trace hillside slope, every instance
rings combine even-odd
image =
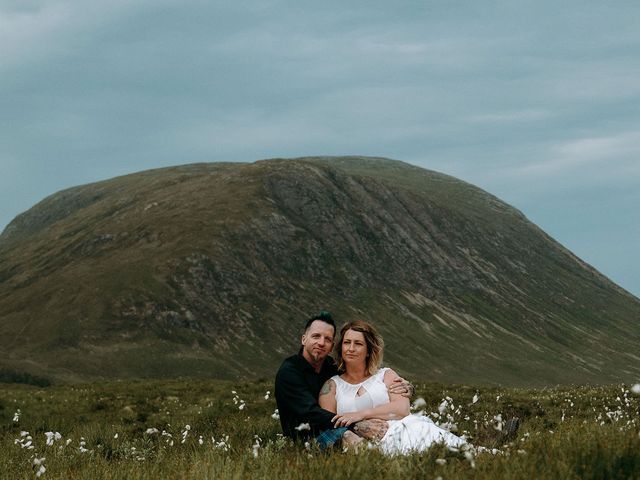
[[[296,351],[303,319],[323,307],[332,311],[339,323],[360,317],[374,322],[386,336],[386,362],[412,378],[453,382],[523,385],[633,381],[640,377],[640,358],[635,352],[640,340],[640,302],[559,245],[516,210],[482,190],[451,177],[393,160],[355,157],[317,158],[236,163],[197,164],[147,171],[62,191],[49,197],[15,219],[0,236],[0,368],[66,380],[130,377],[202,376],[221,377],[270,377],[284,356]]]

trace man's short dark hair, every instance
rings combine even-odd
[[[324,322],[330,325],[334,328],[334,333],[336,329],[335,323],[330,312],[323,310],[309,319],[306,323],[304,330],[306,332],[314,321],[319,320]]]

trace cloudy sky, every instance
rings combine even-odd
[[[553,0],[460,2],[455,0],[393,1],[309,1],[113,0],[0,0],[0,228],[44,197],[63,188],[155,167],[206,161],[250,161],[273,157],[351,154],[385,156],[453,175],[483,188],[515,206],[560,242],[632,293],[640,296],[640,29],[640,1]]]

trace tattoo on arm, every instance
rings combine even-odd
[[[355,430],[360,434],[365,434],[369,432],[370,428],[370,427],[369,423],[365,420],[361,420],[355,424]]]
[[[331,387],[329,381],[327,381],[323,386],[320,392],[320,395],[325,395],[331,392]]]

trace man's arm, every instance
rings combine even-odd
[[[276,400],[279,406],[284,405],[297,417],[310,424],[312,430],[321,431],[333,428],[331,420],[334,414],[320,407],[317,400],[309,389],[301,372],[292,367],[287,366],[278,371],[276,378],[275,389]]]

